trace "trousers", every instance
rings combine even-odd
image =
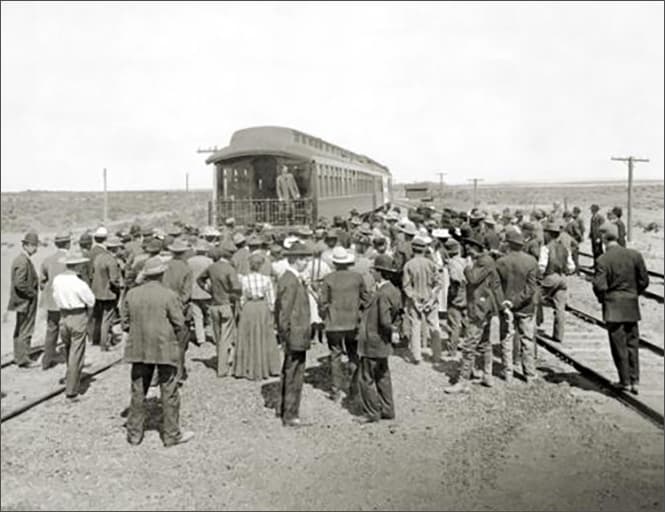
[[[484,358],[491,355],[492,349],[489,334],[489,329],[491,317],[487,317],[486,319],[469,321],[467,325],[467,332],[462,345],[462,358],[460,375],[459,380],[469,380],[476,355],[478,353],[482,354]]]
[[[160,387],[160,399],[163,411],[163,421],[161,433],[161,438],[164,445],[168,446],[176,443],[182,436],[179,425],[180,399],[176,375],[178,369],[174,366],[139,363],[133,363],[131,367],[131,396],[127,426],[127,440],[134,444],[140,443],[143,439],[146,416],[145,398],[149,388],[153,373],[156,368]]]
[[[637,322],[607,322],[607,327],[612,355],[618,374],[620,383],[624,385],[635,385],[639,384],[639,330]]]
[[[34,332],[35,322],[37,310],[37,298],[27,302],[27,306],[24,311],[16,311],[16,319],[15,328],[13,334],[13,349],[15,364],[19,366],[30,363],[30,351],[32,336]]]
[[[285,348],[284,358],[281,375],[281,395],[280,414],[283,421],[288,421],[299,417],[300,406],[304,381],[304,377],[306,360],[306,351],[293,351]]]
[[[56,348],[60,330],[60,325],[61,315],[59,310],[47,310],[47,321],[46,332],[44,342],[44,352],[42,358],[42,368],[47,369],[53,365],[56,354]],[[87,325],[87,315],[86,317],[86,327]]]
[[[440,351],[440,330],[438,318],[438,308],[434,307],[430,312],[421,312],[417,310],[413,302],[409,300],[407,303],[406,314],[409,320],[410,332],[410,348],[415,361],[422,361],[422,347],[427,344],[428,339],[431,337],[433,342],[433,351]],[[436,354],[432,355],[437,358]]]
[[[192,300],[190,305],[197,345],[201,345],[206,341],[205,330],[205,322],[210,302],[207,298],[202,300]]]
[[[72,397],[79,394],[80,379],[83,368],[85,356],[86,340],[88,320],[88,313],[84,310],[76,312],[69,312],[63,311],[60,317],[60,333],[64,346],[66,357],[66,363],[67,367],[65,379],[65,393],[67,397]]]
[[[554,316],[552,338],[556,341],[563,342],[565,330],[565,312],[567,297],[567,285],[565,276],[558,274],[550,274],[543,279],[541,290],[541,297],[542,304],[552,307]]]
[[[230,304],[224,305],[211,305],[209,308],[215,341],[217,348],[217,373],[218,377],[223,377],[228,375],[233,362],[236,339],[236,328],[233,310]]]
[[[332,382],[332,392],[340,391],[343,385],[343,378],[342,353],[345,351],[347,355],[351,372],[351,383],[349,391],[349,395],[353,395],[357,392],[358,376],[359,358],[357,350],[357,330],[349,330],[345,331],[326,331],[326,335],[328,346],[330,350],[330,359]]]
[[[99,344],[103,350],[110,347],[112,335],[111,329],[116,317],[116,299],[111,300],[97,300],[94,305],[92,316],[93,320],[92,342],[93,346]]]
[[[508,377],[512,376],[513,370],[514,355],[518,355],[520,359],[524,376],[528,377],[535,376],[535,364],[534,359],[535,355],[534,334],[534,322],[533,315],[527,315],[515,314],[510,322],[504,314],[500,314],[500,338],[504,376]],[[515,347],[517,354],[512,354]]]
[[[360,401],[364,414],[368,417],[374,420],[385,419],[393,419],[395,415],[392,388],[391,376],[388,362],[388,358],[372,358],[363,356],[360,360],[359,380],[360,396]]]
[[[467,320],[466,315],[466,310],[452,305],[449,305],[447,313],[447,318],[449,330],[448,350],[452,353],[456,353],[459,346],[460,339],[466,335]]]

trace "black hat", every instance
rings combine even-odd
[[[391,257],[385,254],[380,254],[376,256],[374,261],[373,268],[377,270],[382,270],[392,272],[396,271],[395,270],[393,265],[393,261]]]
[[[312,256],[312,250],[307,245],[303,243],[298,241],[293,243],[290,248],[285,251],[286,256]]]
[[[463,239],[463,243],[467,246],[473,246],[481,251],[485,249],[484,245],[480,242],[473,238],[467,237]]]

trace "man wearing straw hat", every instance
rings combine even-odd
[[[393,329],[401,308],[401,293],[390,281],[390,277],[394,270],[392,258],[386,255],[378,255],[373,263],[372,272],[377,283],[375,292],[370,299],[359,328],[359,354],[361,355],[359,377],[360,400],[364,416],[357,421],[364,423],[375,422],[381,419],[393,419],[395,415],[392,390],[392,385],[388,359],[391,353],[391,345]]]
[[[88,312],[93,308],[95,301],[94,294],[86,282],[81,279],[78,274],[87,264],[89,260],[79,251],[69,251],[65,256],[64,260],[65,270],[55,277],[52,284],[52,298],[59,309],[60,323],[60,333],[65,349],[67,369],[65,379],[65,397],[72,401],[76,400],[79,392],[80,378],[84,363],[88,322]]]
[[[10,300],[8,306],[8,311],[16,311],[16,322],[13,335],[14,349],[14,358],[16,365],[20,368],[30,368],[37,365],[31,361],[29,353],[31,341],[34,330],[38,300],[39,278],[31,258],[37,251],[39,244],[37,232],[31,231],[22,239],[22,250],[14,259],[11,266]]]
[[[319,299],[319,310],[326,327],[326,336],[330,352],[330,362],[332,377],[332,390],[329,398],[337,403],[341,398],[342,379],[343,375],[341,356],[344,351],[347,355],[352,376],[348,396],[352,399],[357,391],[357,371],[359,362],[357,352],[357,331],[360,318],[360,310],[366,303],[368,299],[368,292],[363,278],[359,273],[348,270],[354,261],[354,255],[342,247],[335,247],[332,254],[332,261],[335,270],[323,278]]]
[[[143,270],[145,283],[132,289],[127,293],[122,311],[123,317],[123,329],[127,334],[124,361],[131,364],[131,398],[127,420],[127,441],[134,446],[142,443],[146,418],[145,398],[149,388],[153,373],[157,372],[163,410],[162,443],[167,447],[189,441],[194,436],[192,432],[181,432],[179,424],[180,401],[177,376],[180,357],[179,340],[183,338],[184,318],[177,294],[165,286],[161,282],[166,266],[159,257],[153,257],[146,261]]]
[[[56,251],[44,259],[41,266],[40,273],[41,305],[47,312],[47,320],[46,333],[44,341],[44,352],[42,358],[42,367],[45,371],[56,365],[55,361],[57,340],[58,340],[60,327],[60,312],[58,307],[53,298],[53,281],[56,276],[65,270],[65,259],[67,252],[71,245],[71,236],[66,233],[60,233],[55,236],[54,243]]]
[[[122,286],[122,279],[119,265],[115,256],[116,252],[122,245],[120,239],[114,236],[107,239],[101,247],[94,259],[92,289],[95,296],[95,305],[92,316],[94,325],[92,344],[99,344],[102,351],[110,351],[112,332],[111,330],[115,316],[115,310]]]
[[[193,273],[186,261],[185,256],[190,246],[182,240],[176,238],[173,243],[168,248],[171,252],[173,256],[167,263],[162,282],[165,286],[175,292],[179,297],[184,316],[186,320],[190,317],[189,307],[192,293]],[[187,350],[189,338],[189,331],[185,328],[181,342],[181,346],[180,363],[178,369],[178,380],[183,381],[187,379],[187,372],[185,364],[185,354]]]
[[[306,267],[308,258],[312,251],[300,242],[295,242],[286,252],[287,264],[277,283],[275,306],[275,316],[277,328],[278,342],[282,345],[284,352],[284,357],[281,375],[281,399],[278,411],[284,426],[291,427],[305,426],[301,421],[299,416],[306,361],[306,352],[311,347],[309,301],[306,286],[301,276]]]

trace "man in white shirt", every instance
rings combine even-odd
[[[65,397],[71,401],[76,401],[79,392],[80,378],[83,367],[85,352],[85,342],[88,325],[88,312],[94,306],[95,300],[94,294],[90,288],[76,273],[77,267],[90,261],[78,251],[70,251],[65,260],[66,270],[55,277],[53,281],[53,298],[60,311],[60,335],[65,348],[67,368],[65,379]]]

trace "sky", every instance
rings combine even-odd
[[[107,167],[109,190],[183,189],[187,172],[191,188],[210,188],[213,175],[197,148],[227,145],[233,131],[251,126],[276,125],[297,129],[387,164],[397,181],[438,180],[437,172],[446,172],[446,184],[464,183],[474,176],[490,182],[626,179],[626,165],[609,157],[632,155],[651,159],[636,166],[635,179],[663,179],[664,73],[663,2],[517,3],[266,3],[2,2],[1,7],[1,190],[102,190],[102,169]]]

